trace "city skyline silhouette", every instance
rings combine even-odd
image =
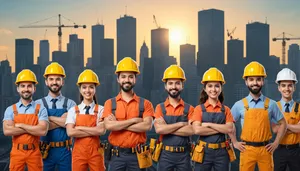
[[[248,90],[242,77],[244,67],[251,61],[258,61],[266,67],[267,76],[262,93],[275,100],[281,100],[275,81],[276,77],[281,68],[287,67],[293,70],[299,78],[300,70],[298,66],[300,59],[299,40],[288,41],[286,47],[286,53],[289,63],[285,65],[280,65],[280,59],[282,52],[281,41],[273,42],[272,38],[277,36],[283,32],[291,33],[290,37],[297,37],[300,33],[300,24],[296,23],[295,17],[300,15],[295,6],[300,7],[300,2],[294,2],[290,4],[278,2],[271,4],[265,2],[253,3],[241,3],[230,1],[217,4],[206,1],[201,5],[197,2],[175,2],[174,9],[179,14],[163,12],[163,8],[172,1],[162,2],[160,7],[157,0],[150,5],[146,2],[134,2],[130,0],[114,6],[110,3],[90,1],[85,2],[62,2],[62,4],[70,4],[69,8],[55,6],[57,10],[49,9],[42,12],[46,5],[53,4],[49,2],[36,4],[32,9],[39,9],[23,16],[16,14],[0,19],[0,85],[0,115],[2,120],[6,108],[19,100],[14,81],[19,71],[26,68],[31,69],[36,75],[39,83],[33,100],[36,100],[48,94],[48,89],[45,85],[43,76],[45,68],[51,61],[58,62],[65,68],[66,74],[65,84],[62,90],[62,94],[79,104],[79,92],[76,83],[78,76],[84,69],[89,68],[96,72],[100,80],[101,85],[97,88],[97,94],[98,103],[103,105],[106,100],[117,95],[120,87],[116,81],[115,66],[118,61],[127,56],[135,58],[138,63],[141,74],[137,77],[137,81],[134,91],[140,96],[150,100],[154,107],[159,103],[164,101],[167,96],[162,79],[164,70],[171,64],[179,64],[185,71],[187,79],[181,96],[183,100],[194,106],[198,105],[200,93],[202,86],[200,82],[205,71],[211,67],[216,67],[223,72],[226,82],[224,86],[225,104],[230,107],[237,101],[249,94]],[[63,24],[70,25],[76,24],[87,25],[86,29],[80,28],[76,29],[62,28],[62,51],[58,51],[58,43],[57,28],[17,28],[52,16],[48,23],[39,22],[32,25],[58,25],[58,14],[64,15]],[[0,170],[8,160],[7,147],[0,147]],[[5,5],[0,7],[0,14],[11,14],[4,6],[8,8],[16,4],[9,2],[1,2]],[[29,1],[19,8],[20,12],[32,8],[28,6],[35,1]],[[282,16],[274,17],[274,10],[279,6]],[[296,91],[294,95],[294,100],[299,101],[300,93]],[[151,130],[147,137],[156,137],[155,130]],[[116,10],[110,16],[105,8]],[[78,13],[73,12],[72,7],[78,7]],[[234,31],[231,38],[226,34]],[[234,162],[233,168],[237,167],[239,163]],[[101,4],[105,7],[92,7]],[[90,8],[90,12],[84,13]],[[292,23],[289,27],[285,25]],[[9,140],[6,136],[5,141]],[[190,6],[192,10],[188,10]]]

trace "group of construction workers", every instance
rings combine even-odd
[[[150,101],[139,96],[133,91],[137,78],[140,73],[136,61],[129,57],[125,57],[117,64],[115,72],[120,89],[119,94],[105,102],[104,106],[98,105],[96,97],[96,87],[100,85],[97,74],[88,68],[79,75],[77,82],[81,103],[77,105],[74,101],[62,95],[61,89],[64,85],[65,71],[60,64],[53,62],[46,67],[44,75],[46,85],[49,89],[48,95],[36,101],[32,99],[38,82],[34,73],[27,68],[18,73],[15,84],[20,97],[18,102],[7,108],[4,114],[3,125],[4,136],[12,136],[12,148],[10,156],[10,171],[23,171],[26,165],[29,171],[72,171],[105,171],[145,171],[157,162],[157,171],[212,171],[228,171],[230,163],[236,159],[233,147],[240,151],[240,171],[254,171],[256,163],[260,171],[285,171],[288,165],[290,171],[300,171],[300,121],[299,104],[293,100],[297,79],[295,73],[287,68],[282,69],[277,76],[278,89],[282,96],[281,100],[277,102],[263,95],[261,91],[267,75],[264,66],[255,61],[248,64],[244,70],[243,79],[250,92],[248,96],[235,103],[231,109],[223,104],[224,100],[223,87],[226,82],[221,71],[214,67],[208,69],[203,75],[201,82],[203,86],[199,99],[199,104],[195,107],[185,102],[180,95],[183,90],[186,79],[183,69],[177,65],[170,65],[163,74],[162,83],[168,95],[165,101],[158,104],[155,109]],[[241,124],[241,142],[237,141],[234,123],[239,120]],[[152,129],[152,124],[160,138],[147,140],[146,133]],[[107,143],[100,142],[99,136],[104,135],[106,131],[110,132]],[[191,135],[197,135],[198,140],[192,143]],[[276,136],[275,140],[271,141],[273,132]],[[105,167],[105,160],[109,161],[109,166]]]

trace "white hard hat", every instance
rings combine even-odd
[[[296,75],[293,71],[288,68],[283,68],[277,75],[276,83],[278,84],[279,81],[295,81],[296,84],[298,82],[297,79]]]

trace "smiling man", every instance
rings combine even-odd
[[[41,150],[43,154],[44,171],[52,171],[57,167],[58,171],[71,171],[71,154],[70,147],[72,143],[70,137],[68,137],[65,126],[66,119],[67,115],[67,111],[77,104],[72,100],[67,98],[62,95],[61,90],[64,84],[64,79],[66,76],[64,68],[57,62],[53,62],[47,66],[44,73],[45,83],[49,90],[48,95],[36,101],[38,103],[43,105],[47,109],[50,123],[49,130],[46,136],[41,137]]]
[[[12,136],[12,147],[10,155],[10,165],[9,167],[11,171],[23,171],[26,164],[29,171],[42,171],[43,167],[42,156],[39,149],[40,136],[46,135],[48,128],[48,119],[47,110],[39,104],[35,103],[32,98],[33,95],[36,90],[36,84],[38,84],[36,77],[34,73],[28,69],[23,69],[18,75],[15,83],[17,86],[17,90],[21,98],[17,103],[12,105],[7,108],[4,114],[3,125],[3,131],[5,136]]]
[[[235,131],[229,134],[235,147],[241,151],[240,158],[240,171],[253,171],[257,163],[260,171],[273,171],[273,159],[272,155],[274,151],[278,146],[286,130],[286,122],[282,113],[275,102],[262,94],[261,90],[264,84],[264,81],[267,75],[264,66],[255,61],[248,64],[245,68],[243,78],[250,92],[248,96],[235,103],[231,110],[233,116],[236,121],[241,119],[242,129],[241,138],[242,142],[237,142],[235,135]],[[278,132],[274,142],[270,142],[272,137],[271,126],[271,121],[274,121],[278,123]]]
[[[169,95],[165,101],[166,102],[161,103],[156,106],[155,115],[155,120],[154,124],[155,128],[157,134],[160,134],[160,140],[163,144],[162,151],[158,161],[158,171],[172,170],[176,169],[178,171],[191,171],[190,152],[190,136],[194,134],[193,130],[192,125],[188,123],[194,110],[194,107],[184,102],[180,95],[184,88],[183,83],[186,79],[185,74],[182,68],[176,65],[172,65],[166,69],[162,80],[165,85],[165,89]]]
[[[109,142],[112,146],[112,155],[107,157],[111,158],[108,171],[137,171],[139,170],[144,171],[146,167],[150,167],[152,164],[149,148],[145,146],[146,140],[146,132],[151,130],[154,110],[151,102],[136,95],[133,90],[136,83],[136,76],[140,73],[136,62],[131,57],[125,57],[117,65],[115,73],[117,76],[117,80],[121,89],[120,93],[115,97],[106,101],[104,107],[103,117],[104,119],[105,128],[111,132],[108,138]],[[144,156],[138,157],[141,154],[145,154]]]
[[[300,117],[299,104],[293,100],[293,94],[295,91],[297,82],[296,74],[291,70],[287,68],[283,68],[277,75],[276,83],[278,84],[278,89],[281,94],[282,98],[277,103],[279,107],[284,114],[284,116],[287,122],[287,131],[280,143],[279,147],[275,150],[274,155],[274,165],[275,171],[285,171],[287,167],[292,171],[300,170],[300,164],[299,160],[300,152],[300,145],[299,147],[300,139]],[[273,132],[277,134],[279,126],[274,124],[273,127]]]

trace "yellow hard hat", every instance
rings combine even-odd
[[[225,80],[223,75],[221,71],[214,67],[213,67],[209,69],[203,74],[203,77],[201,83],[204,84],[205,82],[212,81],[219,81],[223,83],[221,84],[225,84]]]
[[[38,84],[36,77],[36,76],[31,70],[27,69],[23,69],[17,76],[15,84],[18,84],[22,82],[32,82],[36,84]]]
[[[44,73],[44,76],[46,79],[47,75],[60,75],[64,77],[64,78],[66,77],[64,68],[58,63],[56,62],[52,62],[51,64],[47,66]]]
[[[124,72],[122,71],[127,72],[125,71],[130,72],[135,72],[136,74],[140,74],[140,71],[139,71],[137,63],[130,57],[124,57],[117,65],[115,73],[118,74],[120,72]]]
[[[100,85],[100,83],[98,77],[96,73],[89,69],[84,70],[80,75],[79,75],[77,83],[78,86],[83,83],[92,83],[96,84],[96,86]]]
[[[163,78],[162,81],[165,82],[166,82],[167,79],[182,79],[184,82],[186,79],[184,70],[179,66],[177,65],[172,65],[168,67],[164,72]]]
[[[267,77],[265,69],[263,65],[258,62],[254,61],[250,63],[245,67],[243,76],[244,80],[246,77],[253,76],[261,76],[265,78],[266,77]]]

